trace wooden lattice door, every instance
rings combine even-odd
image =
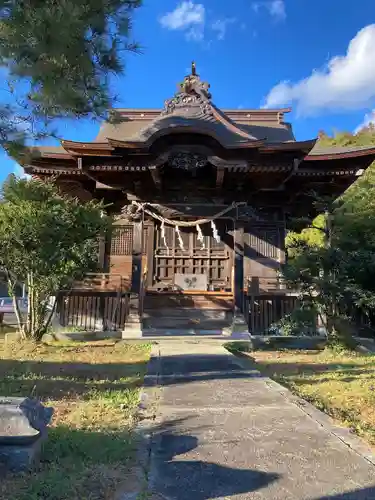
[[[112,233],[109,260],[110,273],[121,275],[129,284],[131,282],[132,270],[133,233],[134,229],[133,224],[122,224],[120,225],[114,226]],[[149,253],[152,253],[152,248],[149,250],[150,243],[153,244],[149,237],[152,233],[153,228],[145,225],[143,231],[142,267],[146,270],[147,264],[147,258]]]
[[[198,238],[198,233],[196,227],[180,228],[181,237],[183,244],[181,248],[178,236],[173,227],[165,226],[165,238],[162,237],[161,227],[157,225],[156,230],[154,261],[154,285],[171,286],[175,284],[176,274],[193,275],[206,274],[208,290],[213,290],[231,291],[232,285],[233,250],[233,233],[233,223],[229,221],[217,221],[216,225],[220,238],[219,242],[214,239],[210,224],[206,224],[201,227],[204,238],[204,245]]]

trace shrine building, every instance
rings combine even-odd
[[[284,241],[289,219],[303,215],[314,216],[312,191],[321,195],[337,196],[344,192],[375,159],[375,147],[321,148],[315,140],[295,141],[291,124],[284,120],[290,109],[218,109],[212,101],[209,85],[200,78],[193,63],[191,72],[178,87],[176,95],[165,101],[163,109],[117,109],[112,111],[92,142],[76,142],[66,139],[57,147],[35,147],[24,172],[41,179],[53,178],[63,192],[84,202],[91,199],[103,200],[114,219],[113,231],[101,240],[99,255],[101,270],[107,277],[106,283],[117,283],[121,293],[127,294],[127,310],[121,328],[126,336],[140,336],[146,331],[182,329],[228,332],[244,313],[250,331],[257,331],[255,323],[264,314],[271,315],[283,308],[289,296],[278,276],[285,259]],[[254,304],[263,297],[264,308],[255,313]],[[272,300],[276,300],[274,309],[266,305]],[[249,296],[253,309],[249,316]],[[267,324],[272,323],[272,317],[267,317]]]

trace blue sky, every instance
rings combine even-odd
[[[204,80],[210,82],[214,103],[222,108],[248,108],[292,106],[293,112],[285,117],[292,122],[296,138],[302,140],[315,137],[319,131],[349,130],[353,131],[363,123],[372,119],[375,106],[375,0],[313,0],[236,0],[231,2],[219,0],[144,0],[144,6],[135,14],[133,36],[143,47],[143,55],[126,55],[126,75],[113,81],[113,89],[118,97],[118,107],[144,108],[161,108],[165,99],[174,94],[177,83],[187,74],[192,60],[196,61],[198,72]],[[74,140],[93,140],[99,127],[98,123],[83,121],[60,124],[59,131],[64,138]],[[0,182],[16,168],[13,161],[0,152]]]

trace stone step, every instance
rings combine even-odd
[[[179,318],[183,317],[187,318],[208,319],[224,319],[229,316],[232,317],[232,311],[209,309],[204,310],[191,308],[160,308],[156,309],[152,308],[144,308],[143,318],[156,317],[170,317]]]
[[[142,324],[143,328],[170,329],[190,329],[194,328],[203,329],[221,329],[227,327],[231,324],[231,318],[222,318],[218,319],[202,318],[203,319],[188,317],[175,317],[143,317]]]
[[[166,328],[143,328],[142,333],[142,337],[148,338],[183,337],[195,337],[216,338],[225,337],[226,333],[223,329],[210,329],[188,328],[176,328],[170,329]]]

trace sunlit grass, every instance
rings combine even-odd
[[[83,499],[96,500],[110,498],[123,483],[132,479],[127,475],[134,454],[135,444],[132,431],[139,394],[149,355],[149,345],[132,345],[107,341],[91,343],[54,343],[50,345],[21,344],[3,345],[0,351],[0,395],[19,396],[37,395],[46,405],[54,407],[55,413],[38,470],[18,476],[7,475],[0,480],[0,498],[16,500],[79,500]]]
[[[333,417],[348,426],[359,435],[365,438],[371,445],[375,446],[375,356],[349,352],[340,353],[328,350],[317,353],[313,352],[291,351],[274,352],[258,351],[250,355],[256,360],[259,369]]]

